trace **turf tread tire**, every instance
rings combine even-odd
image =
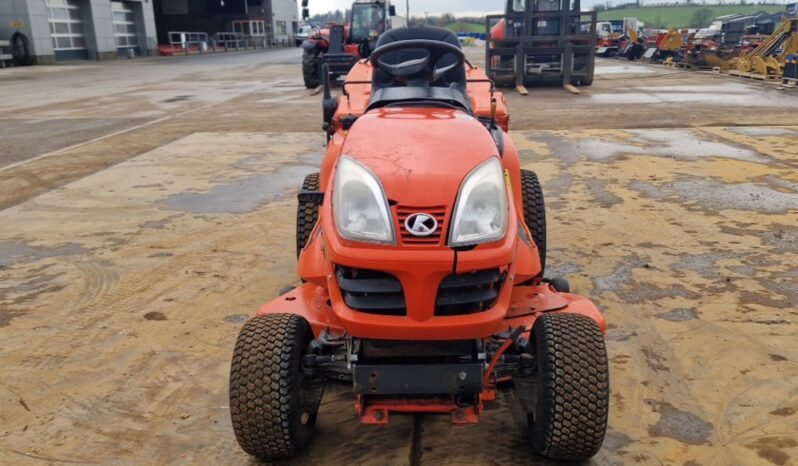
[[[307,202],[299,202],[297,209],[296,232],[296,250],[297,258],[305,246],[318,220],[318,216],[319,206],[313,203]],[[306,176],[302,185],[302,190],[319,191],[319,173],[313,173]]]
[[[609,379],[607,354],[603,335],[597,324],[591,318],[577,314],[559,313],[555,314],[545,314],[536,321],[533,331],[537,354],[538,378],[534,418],[530,417],[530,434],[533,448],[545,457],[562,460],[584,460],[596,454],[602,445],[607,427],[609,399]]]
[[[320,71],[316,58],[316,54],[304,50],[302,57],[302,71],[304,84],[307,89],[314,89],[321,84]]]
[[[262,459],[281,459],[293,457],[307,447],[312,437],[316,413],[312,413],[308,422],[303,424],[300,405],[301,367],[302,356],[313,334],[307,321],[296,314],[268,314],[250,319],[243,327],[237,339],[231,365],[229,394],[231,419],[237,441],[245,452]]]
[[[525,223],[538,250],[541,266],[541,270],[538,276],[542,277],[545,271],[546,255],[546,219],[544,198],[541,186],[537,176],[533,171],[527,170],[521,170],[521,185]]]

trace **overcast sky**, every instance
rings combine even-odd
[[[410,16],[423,16],[425,12],[431,15],[437,15],[443,13],[452,13],[460,16],[479,15],[487,13],[500,13],[504,6],[506,0],[410,0]],[[343,10],[350,7],[354,0],[309,0],[309,7],[312,14],[325,12],[337,9]],[[405,16],[406,0],[393,0],[398,15]],[[606,0],[582,0],[582,10],[590,10],[595,3],[606,3]],[[624,3],[632,0],[611,0],[615,4]],[[726,0],[721,3],[739,3],[739,1]],[[748,3],[758,3],[760,0],[755,0]],[[713,0],[706,3],[718,3]],[[640,3],[647,3],[645,0]],[[782,3],[778,0],[777,3]]]
[[[435,15],[443,13],[452,13],[458,15],[466,15],[470,13],[479,14],[483,14],[487,12],[497,12],[503,9],[504,0],[436,0],[430,1],[414,0],[410,0],[410,12],[411,16],[423,16],[426,12],[431,15]],[[352,0],[309,0],[309,6],[312,15],[315,12],[321,13],[331,10],[339,9],[343,10],[350,7],[353,2]],[[392,3],[396,6],[397,14],[403,16],[405,15],[406,4],[405,0],[394,0]]]

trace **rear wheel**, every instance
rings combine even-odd
[[[529,170],[521,170],[521,184],[525,223],[538,250],[541,266],[541,270],[538,276],[542,277],[545,269],[546,255],[546,225],[545,206],[542,189],[539,181],[535,173]]]
[[[303,80],[306,88],[313,89],[319,86],[321,81],[320,76],[320,67],[317,62],[316,57],[316,53],[307,50],[303,50],[302,61],[302,66]]]
[[[296,226],[296,252],[298,256],[307,243],[311,233],[318,220],[318,212],[319,206],[311,202],[300,202],[298,204]],[[319,191],[319,173],[315,173],[307,175],[303,182],[302,190],[315,191]]]
[[[290,458],[305,449],[311,441],[319,404],[323,390],[323,379],[311,379],[303,373],[301,365],[304,353],[313,336],[308,321],[295,314],[269,314],[250,319],[243,327],[236,343],[231,366],[230,385],[230,410],[233,428],[237,439],[242,449],[253,456],[266,459]]]
[[[561,313],[557,314],[544,314],[534,323],[533,334],[536,353],[535,358],[536,366],[534,376],[515,384],[518,396],[528,413],[529,433],[531,444],[536,451],[545,457],[563,460],[584,460],[596,454],[602,445],[607,425],[609,398],[609,380],[607,356],[603,336],[597,324],[588,317],[576,314]]]

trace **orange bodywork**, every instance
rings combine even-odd
[[[571,293],[561,293],[538,278],[541,268],[539,253],[524,222],[519,155],[508,134],[509,117],[503,95],[495,91],[481,68],[467,68],[468,96],[473,113],[446,107],[389,106],[366,111],[370,101],[372,65],[362,59],[348,74],[329,131],[329,140],[319,176],[319,187],[325,196],[319,208],[319,219],[299,256],[298,271],[305,283],[260,308],[257,314],[290,313],[301,315],[309,322],[317,339],[324,331],[370,340],[489,340],[498,333],[523,326],[522,337],[530,340],[534,322],[545,313],[577,313],[593,319],[604,333],[607,329],[602,315],[591,301]],[[331,204],[335,166],[343,154],[368,167],[381,183],[391,209],[396,245],[381,245],[347,240],[338,233]],[[504,170],[508,200],[508,223],[503,239],[458,250],[447,246],[451,216],[461,184],[470,171],[492,157],[498,157]],[[495,399],[495,384],[503,380],[492,371],[512,340],[508,338],[488,364],[481,390],[472,405],[464,407],[450,397],[376,397],[359,395],[355,408],[364,424],[386,424],[390,413],[420,412],[450,414],[453,424],[477,423],[484,401]],[[383,315],[357,311],[347,306],[337,282],[336,266],[384,272],[398,278],[405,296],[405,315]],[[462,315],[435,315],[436,293],[446,276],[497,268],[505,278],[491,308]],[[422,242],[403,234],[401,218],[411,212],[436,212],[441,226],[438,235]],[[494,119],[503,142],[498,144],[484,122]]]
[[[506,19],[502,19],[490,29],[490,38],[496,40],[505,38],[506,32]]]
[[[397,245],[380,245],[347,240],[338,234],[332,210],[332,196],[327,194],[319,210],[319,220],[299,258],[298,272],[306,283],[262,307],[258,313],[290,312],[302,315],[309,321],[316,335],[326,328],[360,338],[402,340],[457,340],[486,338],[509,326],[530,328],[541,312],[574,312],[590,316],[604,330],[604,319],[591,302],[575,295],[559,293],[538,280],[531,286],[514,286],[535,278],[541,270],[538,252],[524,223],[519,160],[515,147],[507,134],[509,120],[503,95],[492,91],[492,84],[480,68],[467,69],[468,96],[476,118],[460,110],[445,108],[396,107],[375,109],[365,113],[370,98],[372,66],[364,59],[348,74],[332,125],[331,136],[321,167],[320,188],[326,194],[331,193],[335,166],[340,156],[345,154],[369,167],[381,182],[391,207],[397,239]],[[457,252],[446,245],[450,216],[461,184],[468,173],[491,156],[499,156],[508,181],[509,213],[506,233],[503,239]],[[402,316],[380,315],[355,311],[345,304],[336,280],[335,266],[341,266],[385,272],[399,278],[405,295],[407,314]],[[493,308],[477,313],[449,316],[434,316],[434,307],[439,284],[447,275],[497,268],[507,274]],[[398,219],[399,210],[421,212],[436,210],[443,212],[442,233],[436,244],[407,244],[399,233],[402,227]],[[480,119],[491,119],[491,98],[496,102],[495,120],[503,133],[503,152],[499,154],[493,138]],[[344,130],[344,119],[355,122]]]
[[[548,284],[541,283],[536,285],[526,286],[506,287],[512,289],[509,309],[505,308],[505,316],[498,330],[505,330],[509,327],[518,327],[522,325],[527,329],[527,335],[538,317],[544,313],[570,312],[587,316],[596,321],[602,332],[606,333],[606,323],[602,314],[590,300],[575,294],[555,292]],[[326,288],[308,282],[261,307],[257,315],[276,312],[298,314],[306,318],[312,326],[315,335],[326,329],[339,334],[346,330],[345,323],[332,308],[331,297]],[[380,335],[386,339],[405,339],[402,335],[394,332],[398,327],[392,327]],[[444,326],[438,325],[430,334],[440,337],[443,331],[447,336],[451,328],[444,324]],[[368,335],[369,338],[380,339],[375,335]],[[369,317],[381,317],[365,314]],[[501,303],[497,303],[495,307],[499,307]]]

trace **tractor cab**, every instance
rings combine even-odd
[[[322,81],[321,71],[322,65],[326,64],[331,78],[335,79],[348,73],[358,60],[367,58],[376,45],[378,37],[386,31],[400,24],[395,17],[395,7],[385,0],[357,0],[352,5],[347,24],[330,23],[317,30],[302,44],[303,50],[302,65],[303,79],[307,88],[316,88]],[[303,8],[303,17],[307,20],[310,14],[307,8]],[[307,6],[307,0],[303,0],[303,7]]]
[[[386,29],[386,22],[387,18],[385,5],[379,3],[355,3],[352,7],[349,38],[351,43],[359,43],[379,37]]]

